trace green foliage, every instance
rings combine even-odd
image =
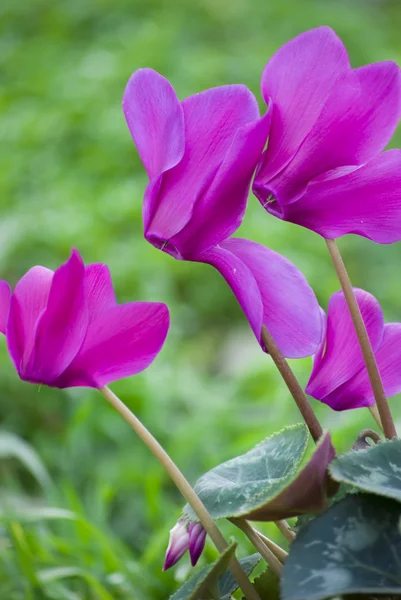
[[[219,465],[204,475],[196,482],[194,489],[214,519],[238,517],[247,517],[255,511],[268,510],[269,503],[293,482],[306,451],[309,436],[307,427],[302,423],[284,429],[268,438],[247,453]],[[184,516],[191,520],[197,520],[195,514],[190,506],[186,505],[183,512]]]
[[[141,206],[146,177],[127,130],[120,107],[123,90],[131,72],[142,65],[156,68],[171,80],[181,98],[211,86],[244,81],[259,97],[259,78],[266,60],[282,43],[303,30],[322,24],[333,26],[346,43],[354,66],[379,60],[401,60],[401,14],[397,0],[366,1],[230,0],[190,2],[183,0],[108,0],[28,1],[2,0],[0,7],[0,130],[0,277],[14,284],[31,265],[40,264],[53,268],[66,259],[73,244],[82,252],[86,262],[104,261],[110,266],[119,302],[136,299],[167,301],[172,315],[171,331],[164,350],[150,371],[115,385],[115,389],[165,446],[191,481],[231,456],[239,455],[286,424],[298,422],[300,416],[272,363],[260,351],[233,295],[217,273],[205,266],[175,261],[144,242],[142,235]],[[45,569],[84,569],[117,600],[165,600],[186,576],[187,563],[174,572],[161,573],[168,532],[176,520],[182,499],[154,459],[100,397],[88,390],[57,391],[22,383],[15,373],[4,344],[0,339],[1,428],[31,444],[54,485],[43,487],[17,456],[0,458],[0,506],[14,507],[14,528],[7,522],[0,529],[0,598],[11,600],[59,598],[87,600],[96,594],[83,577],[65,578],[40,583],[39,576]],[[253,238],[290,258],[306,274],[323,308],[338,285],[323,242],[318,236],[267,215],[253,197],[239,236]],[[387,321],[401,320],[398,275],[401,245],[379,246],[351,235],[340,242],[354,285],[366,288],[380,299]],[[349,450],[358,432],[373,423],[365,409],[339,414],[312,400],[324,428],[330,428],[337,451]],[[303,385],[307,382],[312,360],[290,361]],[[49,510],[70,512],[80,518],[49,519]],[[394,401],[391,408],[400,420],[401,403]],[[241,540],[241,556],[253,551]],[[207,547],[204,561],[214,558]],[[399,132],[391,145],[400,145]]]
[[[231,544],[224,552],[220,554],[217,560],[197,573],[178,590],[171,598],[171,600],[204,600],[212,597],[211,590],[218,590],[218,580],[225,572],[231,559],[235,555],[236,544]]]
[[[221,576],[218,582],[218,591],[221,597],[221,600],[230,600],[231,594],[235,592],[239,585],[228,570],[223,576]],[[256,553],[239,560],[241,566],[247,576],[251,575],[255,568],[261,560],[260,554]]]
[[[401,440],[397,439],[386,442],[383,442],[364,450],[356,451],[352,451],[339,456],[332,462],[329,468],[330,473],[335,480],[343,483],[350,484],[360,490],[401,501],[401,466],[400,462],[401,450]]]
[[[280,600],[280,584],[279,577],[268,567],[260,576],[255,579],[254,585],[260,596],[262,600]]]
[[[374,594],[397,595],[401,594],[401,535],[398,528],[400,509],[398,502],[370,495],[350,495],[316,518],[303,528],[291,546],[290,552],[284,566],[281,586],[282,600],[321,600],[338,595],[359,594],[376,595]]]

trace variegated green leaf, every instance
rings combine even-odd
[[[329,470],[332,477],[337,481],[350,484],[358,489],[397,500],[401,502],[401,439],[396,439],[381,443],[367,449],[349,452],[339,456],[330,464]]]
[[[401,511],[400,505],[393,500],[368,494],[353,494],[342,500],[304,527],[291,545],[289,554],[284,565],[281,589],[282,600],[322,600],[336,596],[356,594],[397,596],[401,594],[401,537],[398,527]]]
[[[170,600],[204,600],[207,598],[212,597],[209,591],[214,588],[217,589],[219,577],[223,575],[227,569],[229,563],[235,552],[237,544],[233,543],[221,554],[216,561],[199,571],[184,584],[174,595],[170,597]]]
[[[308,430],[304,424],[298,424],[284,429],[273,435],[245,454],[221,464],[202,476],[195,485],[195,490],[214,519],[238,517],[248,517],[256,511],[260,512],[267,504],[279,496],[296,478],[302,461],[305,455],[308,441]],[[197,517],[190,506],[186,505],[184,509],[184,516],[189,520],[196,521]]]

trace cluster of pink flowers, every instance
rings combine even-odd
[[[262,349],[262,326],[267,328],[284,357],[297,358],[314,355],[314,367],[305,391],[338,411],[370,405],[375,402],[363,359],[342,292],[332,295],[326,317],[305,277],[290,261],[263,245],[233,236],[243,221],[250,188],[269,214],[303,226],[331,240],[352,232],[382,244],[401,240],[401,150],[384,151],[401,117],[401,71],[394,62],[381,62],[352,70],[344,44],[330,28],[322,27],[302,34],[282,47],[267,63],[260,84],[267,111],[261,116],[253,93],[244,85],[229,85],[210,89],[180,101],[168,80],[150,68],[134,72],[124,93],[123,108],[127,123],[149,178],[143,205],[144,235],[147,241],[176,259],[208,264],[217,269],[232,289]],[[44,267],[34,267],[20,279],[12,293],[7,282],[0,282],[0,330],[5,334],[9,353],[22,380],[61,388],[75,386],[102,387],[115,380],[138,373],[150,365],[162,347],[170,325],[167,306],[143,301],[117,305],[108,268],[104,264],[85,265],[75,249],[68,261],[54,272]],[[355,291],[388,395],[401,391],[401,323],[385,324],[379,302],[365,291]],[[165,566],[172,566],[188,548],[195,564],[206,539],[201,526],[179,522],[173,530]]]

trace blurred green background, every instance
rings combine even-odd
[[[192,482],[205,470],[251,447],[273,431],[300,418],[269,359],[260,351],[232,294],[218,273],[206,266],[177,262],[148,245],[142,238],[141,204],[146,178],[123,118],[120,99],[130,74],[140,66],[151,66],[168,77],[181,97],[224,83],[245,82],[258,96],[261,71],[269,56],[283,43],[303,30],[323,24],[331,25],[346,43],[354,66],[385,59],[401,60],[401,8],[398,1],[204,0],[97,0],[3,0],[0,6],[0,204],[0,276],[13,284],[35,263],[55,268],[68,257],[72,244],[80,250],[86,262],[105,261],[111,268],[119,302],[135,299],[166,301],[171,309],[172,329],[163,351],[149,371],[112,387],[162,442]],[[22,383],[15,374],[2,340],[0,346],[1,399],[0,460],[0,598],[5,600],[38,599],[165,600],[189,571],[187,559],[169,573],[160,572],[169,531],[178,517],[183,502],[157,463],[98,393],[83,389],[58,391]],[[267,245],[291,259],[307,275],[323,307],[338,285],[322,240],[317,235],[269,217],[253,197],[240,234]],[[372,291],[382,303],[388,320],[401,320],[400,280],[401,246],[381,247],[357,237],[340,241],[354,284]],[[337,449],[349,447],[360,428],[374,425],[367,409],[339,415],[314,401],[321,422],[333,432]],[[292,363],[303,384],[307,381],[311,359]],[[215,550],[209,544],[202,561],[213,559]],[[401,411],[395,399],[392,403],[401,427]],[[241,541],[241,554],[250,549]]]

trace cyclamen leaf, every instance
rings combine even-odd
[[[276,574],[268,567],[261,575],[254,580],[253,584],[259,595],[261,599],[266,600],[280,600],[280,581],[278,575]]]
[[[233,542],[219,557],[215,562],[202,569],[187,581],[174,595],[170,597],[170,600],[204,600],[210,596],[209,590],[214,586],[217,587],[219,577],[224,574],[228,567],[228,565],[235,552],[237,544]]]
[[[307,512],[323,510],[327,501],[326,488],[326,473],[327,465],[334,455],[329,434],[323,436],[316,450],[304,468],[299,472],[300,465],[305,455],[308,439],[308,432],[304,423],[287,428],[273,435],[247,453],[222,464],[202,476],[195,485],[195,490],[204,503],[214,519],[240,517],[260,521],[270,521],[297,515]],[[196,521],[197,517],[189,505],[185,505],[183,514],[189,521]]]
[[[337,481],[351,484],[361,490],[387,497],[392,498],[401,502],[401,439],[395,439],[390,441],[380,443],[370,448],[364,450],[352,451],[337,457],[331,464],[329,468],[332,477]]]
[[[230,600],[231,594],[238,589],[238,584],[229,571],[228,571],[218,580],[218,590],[221,596],[221,600]],[[261,554],[256,553],[242,559],[239,561],[243,569],[247,576],[249,576],[255,568],[261,559]]]
[[[223,463],[213,469],[202,476],[195,485],[195,490],[214,519],[237,517],[243,517],[264,505],[276,496],[293,481],[306,451],[308,440],[308,430],[304,424],[297,424],[272,435],[247,453]],[[184,516],[193,521],[198,521],[197,517],[190,506],[186,505],[183,511]]]
[[[401,509],[397,502],[372,495],[359,494],[348,496],[304,527],[292,544],[284,566],[281,587],[282,600],[321,600],[339,595],[360,594],[377,595],[375,594],[396,595],[401,594],[401,537],[398,527]]]

